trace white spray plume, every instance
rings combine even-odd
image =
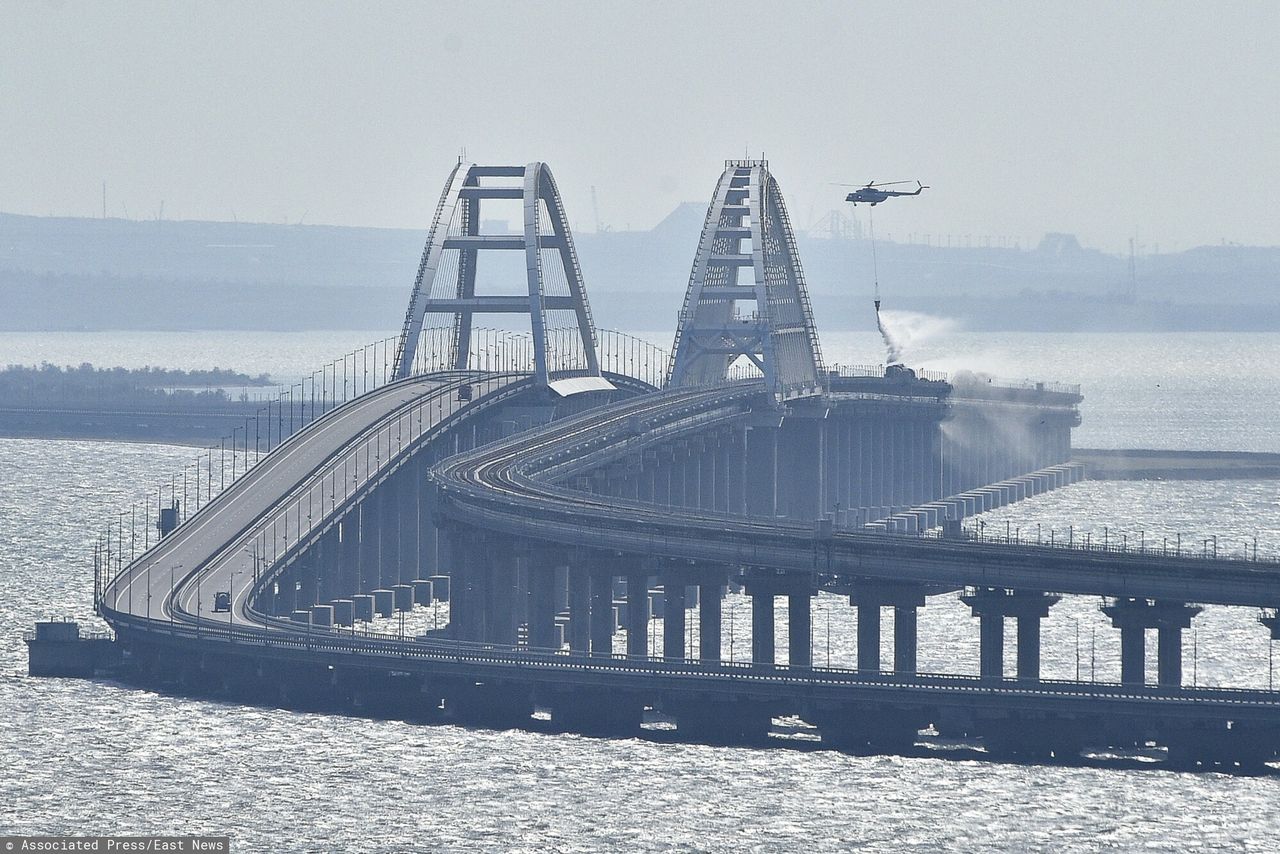
[[[956,323],[952,320],[916,312],[897,310],[882,310],[877,312],[877,324],[887,350],[887,364],[902,364],[911,349],[938,335],[952,331]]]

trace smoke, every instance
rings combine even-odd
[[[903,346],[890,332],[884,321],[882,313],[877,311],[877,326],[887,349],[886,363],[890,365],[902,364],[903,357]]]
[[[910,311],[894,310],[882,310],[877,312],[877,325],[886,347],[886,364],[902,364],[913,349],[918,347],[933,337],[952,331],[956,325],[953,320]]]
[[[967,391],[993,384],[994,380],[993,375],[983,372],[977,372],[964,369],[954,371],[951,377],[951,383],[956,390]]]

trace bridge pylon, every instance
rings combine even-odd
[[[728,160],[720,178],[706,216],[678,326],[668,374],[669,388],[713,384],[727,379],[734,364],[743,356],[760,371],[769,390],[782,399],[819,393],[822,362],[817,332],[793,233],[780,190],[765,160]],[[744,312],[744,304],[755,304]]]
[[[398,379],[413,375],[425,321],[432,315],[441,316],[441,326],[452,322],[452,334],[446,346],[448,367],[467,369],[475,314],[529,314],[533,345],[532,368],[538,382],[554,387],[555,378],[600,376],[595,330],[578,260],[564,208],[550,169],[542,161],[508,167],[459,162],[450,175],[437,207],[421,259],[397,349],[394,375]],[[503,251],[524,253],[523,293],[477,293],[477,273],[481,255]],[[523,230],[516,235],[482,232],[481,203],[494,200],[520,201],[523,213]],[[602,378],[594,385],[610,387]]]

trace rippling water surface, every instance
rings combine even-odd
[[[241,850],[637,850],[1096,851],[1274,851],[1280,834],[1280,779],[1168,772],[1061,768],[923,758],[853,757],[827,751],[737,749],[418,725],[223,704],[155,694],[101,681],[27,679],[21,633],[46,614],[73,616],[90,625],[90,537],[113,511],[193,457],[191,448],[0,438],[0,831],[230,833]],[[1208,483],[1084,483],[985,516],[987,533],[1049,531],[1153,545],[1169,540],[1197,550],[1215,533],[1220,551],[1247,548],[1275,556],[1280,545],[1280,492],[1275,481]],[[1231,369],[1187,358],[1179,384],[1208,393],[1226,381],[1238,396],[1217,407],[1163,405],[1157,392],[1128,411],[1097,391],[1090,444],[1125,446],[1172,437],[1166,446],[1278,449],[1273,424],[1277,341],[1220,336],[1217,344],[1241,358],[1269,360],[1261,382],[1230,380]],[[1268,640],[1249,609],[1209,608],[1186,637],[1187,678],[1203,684],[1268,685]],[[1068,597],[1044,623],[1045,676],[1118,676],[1118,638],[1089,597]],[[976,673],[978,627],[954,596],[932,597],[919,620],[921,669]],[[824,595],[814,604],[814,661],[853,662],[854,613],[841,599]],[[209,358],[249,371],[288,372],[263,346],[241,347],[234,343],[181,361],[164,359],[160,348],[140,363],[208,366]],[[1154,361],[1186,347],[1183,336],[1151,336],[1150,346],[1103,338],[1136,347],[1138,376],[1155,376]],[[746,601],[732,597],[726,605],[725,653],[750,649]],[[1016,341],[1031,375],[1054,364],[1072,368],[1086,357]],[[139,341],[82,335],[79,349],[106,365]],[[288,359],[330,354],[318,335]],[[0,361],[21,361],[13,336],[0,336]],[[430,624],[432,612],[420,610],[410,628]],[[1224,418],[1232,443],[1219,443]],[[70,352],[77,339],[54,343]]]

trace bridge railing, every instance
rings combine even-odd
[[[1131,540],[1129,531],[1117,531],[1113,534],[1109,526],[1104,526],[1102,538],[1095,537],[1093,529],[1077,532],[1072,525],[1064,531],[1052,527],[1028,526],[1024,536],[1023,527],[1006,523],[1002,532],[999,526],[985,524],[985,520],[977,520],[973,524],[961,526],[965,538],[975,542],[1024,546],[1031,545],[1108,554],[1134,554],[1189,559],[1220,560],[1224,559],[1266,563],[1280,563],[1280,556],[1267,549],[1259,556],[1259,544],[1256,536],[1250,538],[1209,536],[1183,539],[1182,534],[1162,535],[1158,541],[1154,536],[1148,539],[1144,530],[1137,531]]]
[[[952,374],[938,370],[911,368],[912,373],[920,380],[952,383],[962,394],[966,388],[986,388],[1004,391],[1037,391],[1073,395],[1080,395],[1080,384],[1005,378],[965,370],[957,371]],[[827,367],[827,377],[856,378],[883,377],[886,371],[886,364],[836,364]]]
[[[93,542],[94,602],[96,610],[110,581],[161,542],[164,534],[177,529],[254,468],[263,458],[291,436],[333,410],[392,381],[396,337],[387,337],[356,348],[294,382],[277,386],[273,397],[261,399],[257,410],[216,444],[199,451],[192,460],[114,515]],[[424,329],[424,335],[442,345],[419,351],[421,372],[445,370],[443,342],[452,335],[452,328]]]
[[[258,408],[227,436],[196,454],[194,459],[116,513],[92,543],[95,609],[110,581],[161,542],[161,519],[166,532],[177,529],[256,466],[268,454],[288,438],[331,411],[392,381],[398,337],[389,336],[343,354],[293,383],[278,385],[272,397],[260,398]],[[598,352],[602,369],[660,386],[668,357],[664,350],[637,337],[613,330],[598,331]],[[480,326],[471,332],[467,369],[490,372],[533,372],[533,344],[531,334]],[[414,364],[414,375],[452,370],[453,326],[424,328]],[[572,344],[577,330],[549,328],[547,333],[565,340],[550,342],[550,350],[564,352],[573,364]]]
[[[961,691],[999,692],[1121,699],[1176,700],[1192,703],[1219,703],[1280,706],[1280,692],[1270,690],[1187,686],[1132,685],[1128,683],[1063,679],[1029,682],[1015,678],[992,679],[974,675],[942,673],[890,673],[829,666],[811,666],[611,653],[585,653],[568,650],[381,632],[367,628],[323,627],[272,618],[272,627],[169,623],[125,616],[119,621],[155,635],[198,641],[215,641],[266,648],[293,649],[306,652],[373,655],[404,660],[442,660],[452,663],[488,663],[514,667],[605,671],[761,682],[795,682],[926,688]]]
[[[1211,561],[1244,561],[1271,565],[1280,563],[1280,551],[1259,542],[1257,537],[1184,537],[1178,533],[1147,536],[1145,530],[1132,531],[1112,530],[1110,526],[1103,526],[1101,538],[1092,529],[1078,531],[1074,525],[1063,529],[1038,524],[1016,525],[1010,521],[999,524],[990,524],[980,518],[962,523],[958,536],[949,537],[953,542],[1016,547],[1052,548],[1076,552]],[[871,526],[859,515],[855,522],[837,526],[836,531],[902,538],[938,540],[948,538],[942,527],[913,531],[889,530]],[[863,509],[854,507],[843,512],[852,515]],[[913,507],[888,508],[895,512],[903,512]]]
[[[660,388],[665,383],[665,372],[669,355],[666,350],[638,337],[616,330],[596,330],[596,353],[602,371],[631,377]],[[472,370],[533,373],[535,365],[533,336],[530,332],[491,327],[472,327],[468,343],[465,367]],[[581,340],[577,328],[547,327],[548,372],[554,377],[580,375],[587,360],[583,357]],[[413,373],[418,374],[454,368],[451,358],[454,334],[452,328],[424,330]]]

